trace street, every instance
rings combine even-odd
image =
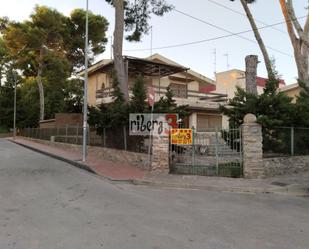
[[[160,249],[280,249],[309,249],[309,198],[300,198],[281,195],[224,193],[224,192],[155,188],[112,183],[60,161],[50,158],[4,140],[0,138],[0,249],[7,249]]]

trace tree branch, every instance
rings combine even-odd
[[[303,30],[295,14],[295,13],[293,5],[293,0],[287,0],[286,5],[290,18],[300,38],[304,37],[303,36]]]
[[[287,27],[288,33],[292,42],[293,46],[298,42],[298,40],[294,31],[294,29],[291,20],[288,10],[287,5],[285,0],[279,0],[280,2],[281,7],[282,11]]]
[[[304,35],[309,41],[309,5],[308,8],[308,12],[306,21],[304,27]]]
[[[263,55],[264,60],[268,75],[270,78],[273,74],[272,66],[271,61],[269,57],[268,53],[263,40],[258,29],[252,14],[248,6],[248,4],[246,0],[240,0],[241,3],[244,9],[249,21],[253,31],[256,39]]]

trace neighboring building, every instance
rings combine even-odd
[[[293,98],[292,102],[295,103],[296,101],[297,96],[299,96],[301,89],[301,88],[298,83],[293,83],[295,84],[291,84],[284,87],[280,89],[280,91],[285,93],[288,96]]]
[[[220,94],[213,92],[205,92],[205,89],[211,89],[215,88],[215,83],[212,79],[208,78],[173,61],[158,54],[155,54],[145,59],[130,57],[124,57],[125,62],[128,69],[129,89],[131,89],[137,76],[142,74],[145,79],[146,88],[152,86],[155,90],[157,101],[166,93],[166,88],[169,87],[174,91],[176,103],[179,105],[189,105],[190,117],[184,121],[184,127],[194,127],[199,131],[218,128],[222,128],[222,116],[219,112],[219,105],[225,103],[227,99],[225,94]],[[102,60],[89,68],[88,101],[89,105],[99,105],[103,103],[109,103],[113,101],[112,93],[113,91],[111,74],[115,65],[112,60]]]
[[[245,75],[245,71],[240,70],[236,69],[231,70],[217,73],[216,76],[216,88],[212,90],[215,91],[219,93],[227,94],[228,98],[232,98],[235,96],[236,86],[238,86],[244,89],[246,88]],[[257,88],[258,94],[261,94],[266,84],[267,79],[262,77],[257,77]],[[279,88],[285,87],[285,83],[282,79],[280,82]]]

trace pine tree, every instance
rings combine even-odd
[[[238,87],[236,92],[235,97],[229,100],[227,106],[221,106],[220,109],[224,115],[229,116],[230,125],[233,127],[239,127],[243,122],[243,118],[247,113],[251,113],[257,116],[259,122],[263,127],[267,129],[271,129],[278,126],[287,126],[293,124],[294,110],[292,103],[291,104],[292,99],[283,93],[278,91],[279,81],[278,77],[274,76],[267,80],[266,85],[262,94],[258,96],[248,93],[244,90]]]
[[[297,98],[295,107],[296,109],[295,114],[295,126],[304,127],[309,127],[309,87],[304,83],[300,81],[298,83],[302,90],[301,89],[300,94]]]
[[[132,91],[133,96],[132,96],[130,104],[130,108],[132,113],[143,113],[146,111],[148,111],[147,108],[146,102],[145,101],[147,97],[145,86],[144,78],[141,75],[136,78],[136,79],[133,86]]]

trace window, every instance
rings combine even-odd
[[[171,83],[169,86],[173,92],[175,96],[175,97],[182,98],[187,98],[187,85],[183,84]]]
[[[197,131],[205,131],[209,130],[218,129],[218,130],[222,128],[222,116],[216,115],[203,115],[199,114],[198,116],[197,114]]]

